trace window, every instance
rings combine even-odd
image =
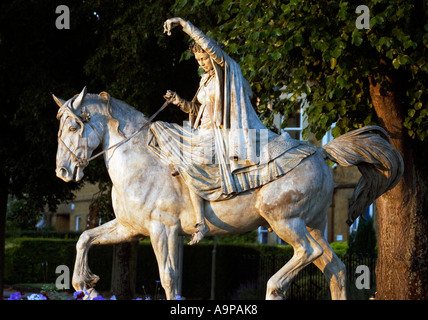
[[[330,130],[326,132],[326,133],[322,139],[321,143],[322,145],[323,146],[330,142],[330,141],[334,140],[334,138],[332,134],[332,130],[335,126],[335,124],[334,122],[331,126]],[[334,163],[330,166],[333,168],[337,167],[337,163]]]
[[[75,224],[75,231],[79,231],[80,229],[81,216],[79,214],[77,217],[76,215]]]
[[[302,131],[303,129],[302,124],[303,122],[302,109],[300,109],[287,118],[287,125],[288,126],[283,129],[281,129],[281,133],[285,132],[289,133],[292,138],[298,140],[302,140]],[[281,120],[285,120],[283,118],[283,116]]]
[[[285,128],[281,129],[281,133],[288,132],[293,139],[302,140],[302,136],[303,124],[304,121],[303,116],[303,112],[307,105],[306,96],[305,94],[295,100],[300,102],[300,109],[295,112],[287,117],[286,126]],[[289,93],[289,94],[282,93],[280,96],[280,99],[292,99],[293,94]],[[280,126],[284,120],[284,116],[281,116]]]
[[[267,244],[268,238],[268,231],[266,227],[264,227],[260,226],[258,229],[258,242],[261,244]]]

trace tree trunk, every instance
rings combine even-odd
[[[138,246],[138,241],[133,241],[131,242],[121,243],[113,246],[113,263],[112,267],[111,290],[112,294],[114,294],[118,300],[128,300],[132,299],[135,293],[136,269]]]
[[[5,257],[5,243],[6,221],[7,208],[8,192],[8,184],[9,180],[7,175],[1,174],[0,177],[0,298],[4,297],[3,296],[5,281],[4,283]]]
[[[401,153],[404,161],[405,168],[403,177],[397,186],[380,197],[376,202],[378,213],[378,260],[376,268],[376,276],[377,286],[376,299],[400,300],[413,299],[428,299],[428,206],[427,195],[428,187],[426,178],[428,171],[423,159],[418,156],[417,142],[412,140],[408,135],[403,123],[404,122],[403,111],[396,86],[396,80],[392,77],[387,77],[389,85],[385,86],[370,79],[370,93],[373,105],[381,125],[390,135],[392,145]]]

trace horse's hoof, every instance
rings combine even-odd
[[[81,291],[85,292],[87,290],[91,290],[100,279],[99,275],[92,274],[83,278],[79,277],[73,278],[72,284],[75,290],[77,291]]]
[[[84,296],[83,300],[91,300],[100,295],[98,293],[94,288],[91,288],[85,291],[83,292],[85,292],[85,296]]]

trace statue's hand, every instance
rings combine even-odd
[[[176,94],[176,92],[169,90],[167,90],[166,94],[164,96],[165,100],[169,101],[175,105],[180,105],[182,103],[182,99]]]
[[[171,34],[171,30],[177,26],[179,25],[184,26],[184,24],[187,22],[181,18],[177,17],[176,18],[172,18],[165,21],[163,26],[164,28],[164,33],[168,33],[167,34],[169,37]]]

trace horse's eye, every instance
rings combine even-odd
[[[72,132],[76,132],[78,128],[76,128],[78,127],[73,125],[69,127],[69,131]]]

